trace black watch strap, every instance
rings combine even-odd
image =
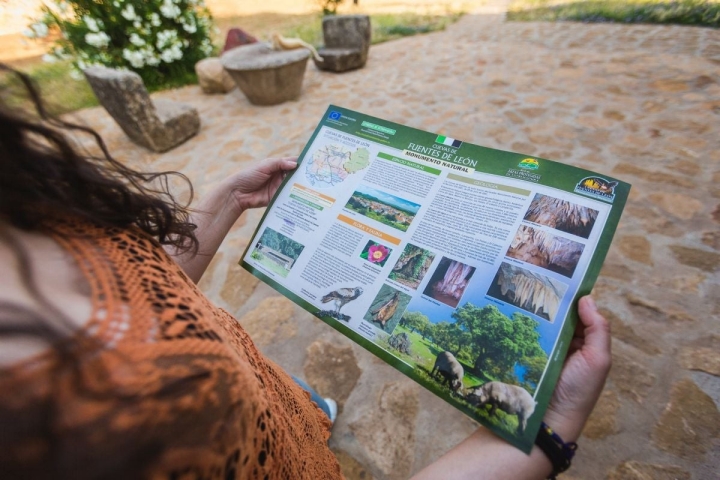
[[[554,431],[542,421],[535,443],[546,455],[550,460],[553,466],[553,470],[551,474],[548,478],[554,480],[558,474],[564,472],[570,467],[572,459],[577,448],[577,443],[573,442],[565,443],[558,434]]]

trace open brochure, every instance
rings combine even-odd
[[[592,289],[618,223],[630,189],[627,183],[582,169],[534,157],[487,148],[376,118],[331,105],[301,154],[297,170],[290,174],[266,211],[242,259],[242,266],[290,299],[525,452],[530,451],[556,383],[577,321],[577,300]]]

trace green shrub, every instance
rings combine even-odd
[[[339,6],[344,0],[316,0],[322,9],[323,15],[335,15]]]
[[[720,27],[720,3],[716,0],[597,0],[579,1],[554,5],[547,0],[516,0],[511,6],[506,19],[513,21],[567,21],[672,24]]]
[[[95,0],[55,0],[52,6],[44,5],[42,18],[31,26],[26,35],[32,38],[44,37],[55,32],[60,33],[51,52],[44,57],[46,61],[71,59],[75,68],[74,77],[79,78],[79,71],[94,65],[133,70],[139,74],[149,89],[154,90],[161,86],[181,85],[193,81],[195,63],[211,54],[213,49],[210,37],[212,19],[202,0],[119,0],[99,2]]]

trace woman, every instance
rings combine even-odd
[[[5,97],[0,108],[0,269],[0,426],[0,478],[154,478],[341,479],[339,466],[327,446],[331,421],[310,398],[282,369],[261,355],[239,324],[226,312],[212,305],[195,286],[231,226],[245,209],[266,206],[286,174],[295,167],[295,159],[268,160],[228,178],[188,213],[166,190],[168,173],[149,175],[132,171],[112,158],[95,132],[48,116],[28,78],[20,75],[40,118],[9,108]],[[608,326],[588,297],[579,303],[581,322],[545,421],[568,442],[576,440],[600,393],[610,365]],[[416,476],[420,479],[452,478],[543,479],[551,472],[552,464],[538,448],[528,457],[483,428]],[[92,135],[103,153],[97,157],[82,156],[68,139],[67,130]]]

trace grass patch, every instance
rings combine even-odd
[[[71,63],[66,61],[54,63],[46,63],[39,61],[15,67],[21,71],[27,74],[32,78],[39,89],[49,111],[53,114],[58,115],[88,107],[98,105],[97,100],[86,80],[75,80],[70,77]],[[10,99],[10,105],[17,107],[34,108],[30,103],[26,93],[15,75],[11,74],[4,74],[0,79],[0,90],[9,94],[3,95]]]
[[[39,60],[35,62],[25,62],[24,64],[15,66],[15,68],[29,75],[38,87],[50,113],[59,115],[98,105],[98,101],[88,83],[84,78],[76,80],[71,77],[72,65],[69,61],[46,63]],[[28,96],[19,87],[19,83],[14,75],[5,74],[0,79],[0,89],[9,93],[8,97],[12,97],[11,104],[17,106],[31,106],[25,100]],[[147,89],[151,92],[180,87],[185,85],[197,83],[197,78],[194,72],[171,79],[161,85]]]
[[[464,14],[458,13],[443,15],[422,15],[410,13],[399,13],[397,14],[379,14],[371,15],[372,35],[372,44],[378,44],[403,37],[443,30],[449,25],[457,21]],[[281,34],[288,37],[297,37],[317,47],[322,46],[323,42],[322,35],[322,18],[314,15],[309,21],[284,29]]]
[[[256,261],[267,269],[271,271],[284,278],[289,274],[289,270],[287,270],[273,261],[268,258],[264,255],[258,252],[258,255],[253,257]]]
[[[720,0],[679,0],[675,1],[659,0],[591,0],[561,3],[557,0],[515,0],[511,5],[507,14],[507,19],[513,21],[568,21],[667,24],[702,26],[718,28],[720,24]]]

